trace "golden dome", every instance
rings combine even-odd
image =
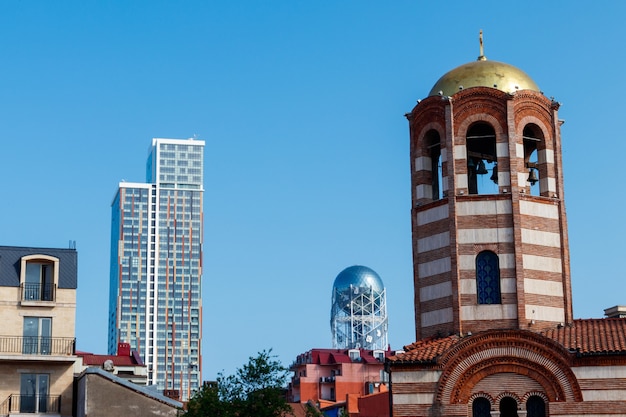
[[[429,96],[439,95],[450,96],[463,89],[481,86],[494,88],[508,93],[512,93],[518,90],[523,90],[527,89],[539,92],[539,88],[535,82],[524,72],[516,67],[505,63],[494,61],[489,61],[481,54],[478,60],[460,66],[444,74],[436,83],[430,91]]]

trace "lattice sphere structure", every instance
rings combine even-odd
[[[331,315],[331,329],[333,340],[333,348],[342,349],[365,349],[372,350],[379,349],[383,350],[388,348],[388,321],[386,307],[386,291],[378,274],[370,268],[363,266],[352,266],[345,269],[337,276],[333,285]]]

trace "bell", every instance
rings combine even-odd
[[[476,169],[476,174],[481,175],[487,174],[488,172],[485,166],[484,160],[480,159],[478,165]]]
[[[475,168],[475,163],[473,158],[469,158],[468,161],[468,168]]]
[[[531,185],[535,185],[538,181],[538,177],[537,176],[534,168],[530,168],[529,171],[528,181]]]
[[[492,171],[492,176],[491,174],[490,180],[494,182],[496,184],[498,184],[498,168],[497,164],[495,164]]]

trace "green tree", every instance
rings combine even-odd
[[[216,384],[203,386],[188,403],[186,417],[277,417],[293,415],[292,410],[286,400],[284,393],[284,387],[287,381],[288,372],[270,351],[264,350],[255,357],[250,357],[248,363],[236,371],[235,375],[224,376],[221,372],[218,376]]]
[[[306,403],[305,408],[305,413],[306,417],[324,417],[324,415],[319,409],[317,405],[310,400]]]

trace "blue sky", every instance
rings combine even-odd
[[[152,137],[197,138],[205,140],[204,379],[213,379],[221,369],[230,374],[259,351],[271,347],[285,365],[310,348],[331,346],[330,319],[331,288],[336,275],[349,265],[364,264],[379,272],[388,290],[389,340],[394,350],[414,341],[410,222],[409,147],[407,122],[403,117],[446,71],[478,57],[478,29],[484,29],[486,57],[521,67],[550,96],[563,103],[561,109],[564,165],[575,317],[602,317],[604,308],[625,303],[623,192],[620,185],[626,141],[623,128],[626,58],[624,54],[626,2],[521,2],[331,1],[150,1],[8,1],[0,3],[0,92],[0,167],[1,189],[0,245],[67,247],[69,240],[77,241],[79,268],[77,323],[78,350],[106,352],[110,232],[110,204],[119,180],[144,181],[148,147]]]

